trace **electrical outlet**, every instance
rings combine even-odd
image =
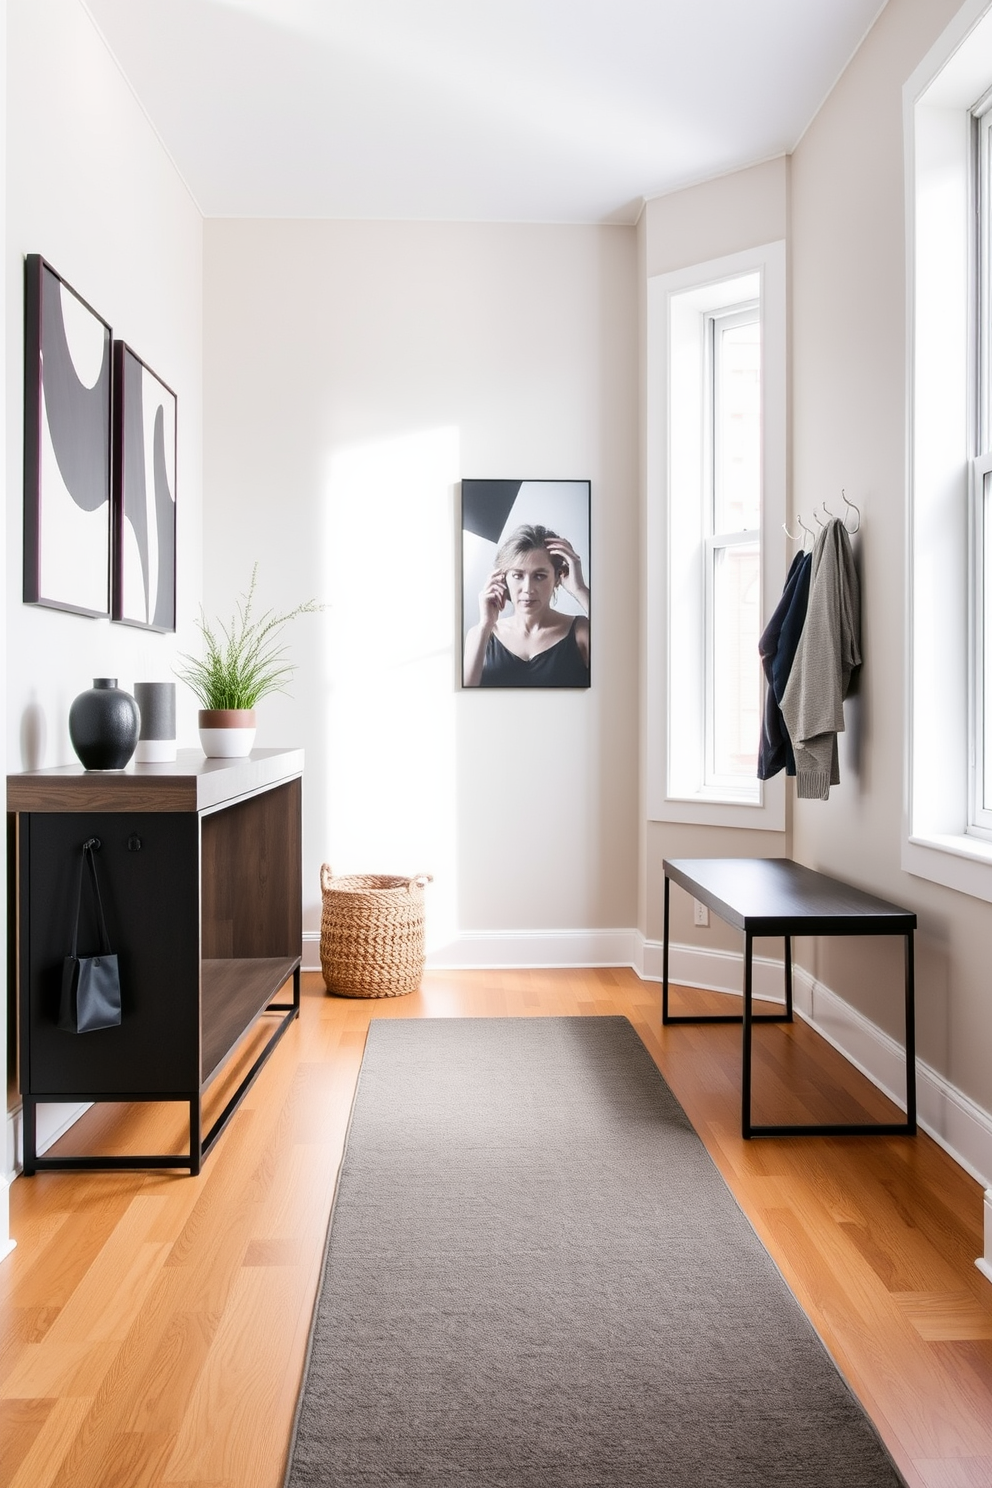
[[[709,912],[707,907],[699,901],[695,899],[693,901],[693,911],[694,925],[701,927],[708,927],[709,923]]]

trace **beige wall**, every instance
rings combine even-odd
[[[787,237],[789,161],[785,156],[676,193],[646,201],[642,217],[645,233],[645,272],[652,277]]]
[[[847,705],[848,729],[841,754],[842,783],[827,803],[797,802],[793,818],[795,857],[871,889],[919,912],[919,1054],[926,1063],[987,1111],[992,1110],[992,993],[988,975],[992,906],[908,875],[899,866],[904,780],[906,467],[906,306],[902,86],[958,8],[953,0],[891,1],[797,149],[792,161],[793,508],[806,512],[825,498],[836,512],[842,487],[862,507],[864,525],[856,545],[862,575],[864,664],[857,697]],[[816,973],[880,1025],[898,1035],[900,956],[871,955],[856,941],[819,946]],[[940,678],[934,677],[934,706],[940,706]]]
[[[636,914],[637,752],[636,238],[633,229],[442,224],[210,221],[205,237],[205,588],[208,608],[225,607],[257,557],[262,561],[262,600],[277,606],[312,593],[329,603],[325,615],[298,623],[291,642],[301,666],[291,697],[264,704],[258,743],[302,743],[307,751],[305,830],[306,926],[312,935],[319,924],[318,866],[326,858],[336,871],[432,872],[427,929],[432,950],[461,936],[633,926]],[[459,691],[458,482],[463,478],[589,478],[592,483],[593,686],[588,693]]]

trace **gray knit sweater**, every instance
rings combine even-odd
[[[843,701],[848,691],[853,671],[860,663],[860,602],[858,582],[849,535],[841,519],[834,518],[820,532],[813,551],[809,599],[806,619],[780,707],[796,757],[798,798],[827,799],[830,786],[839,783],[837,734],[844,729]]]

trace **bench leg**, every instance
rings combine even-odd
[[[664,879],[663,908],[663,933],[662,1024],[667,1025],[669,1021],[669,942],[670,920],[670,881],[667,874]]]
[[[785,988],[786,1018],[788,1022],[793,1022],[793,975],[791,937],[787,934],[784,938],[784,966]]]
[[[742,1137],[746,1140],[752,1137],[751,1110],[752,1038],[752,1007],[753,939],[750,932],[745,932],[745,948],[743,1002],[742,1097]]]
[[[909,1132],[915,1134],[917,1127],[915,1037],[914,934],[911,930],[905,937],[905,1019],[906,1053],[906,1119]]]

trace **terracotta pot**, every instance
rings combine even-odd
[[[256,730],[256,714],[254,709],[219,709],[215,710],[200,710],[198,716],[199,735],[204,754],[208,757],[235,758],[249,755],[253,746]]]

